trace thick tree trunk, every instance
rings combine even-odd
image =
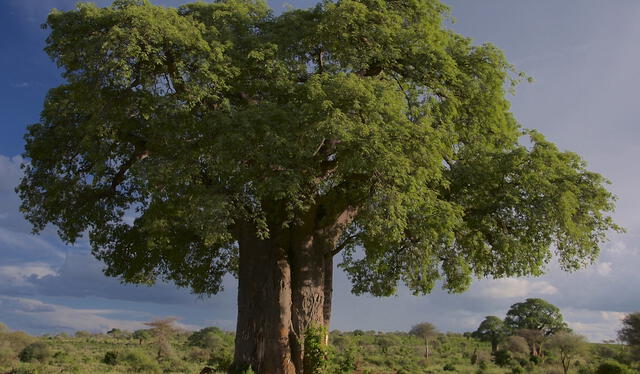
[[[333,250],[344,229],[353,218],[354,213],[349,210],[330,218],[331,223],[326,225],[326,215],[315,210],[311,210],[300,225],[284,230],[271,229],[269,238],[262,240],[257,237],[255,227],[246,224],[238,231],[239,258],[238,316],[235,347],[234,369],[244,369],[250,366],[259,374],[300,374],[309,373],[310,362],[305,362],[304,345],[304,334],[310,326],[324,326],[328,329],[330,320],[333,270]],[[323,339],[328,342],[328,335]]]
[[[254,227],[246,226],[239,234],[239,247],[240,251],[239,262],[238,315],[235,346],[234,369],[245,369],[250,366],[257,373],[291,374],[296,372],[291,357],[290,343],[291,321],[291,271],[285,249],[278,245],[276,240],[260,240],[256,236]]]

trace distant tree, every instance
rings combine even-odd
[[[542,356],[542,343],[545,338],[559,331],[569,331],[568,327],[561,314],[559,308],[540,298],[529,298],[523,302],[517,303],[512,305],[507,313],[504,323],[510,330],[525,338],[529,344],[532,356]]]
[[[170,342],[170,338],[173,333],[177,331],[177,328],[173,325],[178,318],[172,317],[160,319],[145,323],[145,325],[150,326],[153,336],[155,337],[158,348],[157,359],[169,359],[174,357]]]
[[[629,345],[634,346],[640,346],[640,311],[628,314],[623,318],[622,323],[622,328],[618,332],[618,339],[623,342]]]
[[[187,341],[190,346],[195,346],[206,349],[215,349],[219,347],[224,344],[224,340],[222,337],[223,332],[219,328],[215,327],[207,327],[195,332],[194,332],[189,336]]]
[[[107,335],[112,337],[116,339],[126,339],[130,337],[132,333],[126,330],[122,330],[117,328],[112,328],[111,330],[107,331]]]
[[[425,352],[425,356],[428,360],[430,355],[429,346],[429,341],[438,335],[439,333],[434,325],[428,322],[422,322],[412,327],[409,333],[413,335],[423,339],[426,347]]]
[[[559,331],[553,334],[549,340],[549,347],[558,352],[564,373],[567,374],[571,363],[575,361],[576,358],[586,350],[586,342],[584,337],[567,331]]]
[[[536,298],[530,298],[523,302],[513,304],[508,311],[504,321],[505,325],[514,331],[520,329],[540,330],[545,336],[549,336],[558,331],[563,330],[568,330],[567,324],[563,321],[563,317],[558,307],[542,299]]]
[[[153,335],[153,332],[149,329],[138,329],[140,330],[135,330],[132,335],[133,338],[138,340],[139,341],[139,345],[142,345],[143,341],[150,339]]]
[[[0,323],[0,333],[10,332],[9,331],[9,329],[7,325],[1,322]]]
[[[482,341],[486,341],[491,343],[492,349],[492,353],[496,353],[499,343],[502,342],[507,335],[507,329],[503,321],[499,317],[493,316],[487,316],[480,324],[477,330],[472,335]]]
[[[78,330],[80,331],[76,331],[74,335],[78,338],[88,338],[94,335],[91,332],[83,330]]]

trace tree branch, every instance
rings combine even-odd
[[[117,187],[123,182],[127,171],[137,162],[143,160],[149,156],[150,152],[147,150],[143,150],[143,151],[136,153],[129,158],[120,168],[114,177],[111,184],[110,189],[113,192],[115,192]]]

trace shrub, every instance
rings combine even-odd
[[[456,371],[456,369],[454,365],[450,363],[448,363],[443,366],[443,371]]]
[[[118,353],[113,351],[109,351],[105,353],[105,354],[102,361],[104,364],[111,365],[117,365],[118,361]]]
[[[326,332],[326,328],[319,326],[311,326],[307,328],[304,337],[304,356],[303,360],[304,372],[313,374],[320,373],[324,370],[327,364],[327,355],[328,357],[327,346],[323,343]]]
[[[480,361],[479,366],[480,369],[482,370],[486,370],[488,367],[488,363],[487,365],[486,361]]]
[[[157,373],[161,370],[160,369],[158,362],[150,357],[149,355],[141,351],[135,350],[128,352],[122,359],[127,362],[129,366],[134,372]]]
[[[207,327],[195,332],[194,332],[189,336],[187,341],[188,345],[202,348],[207,349],[214,349],[218,348],[224,344],[224,340],[221,336],[222,332],[219,328],[215,327]]]
[[[212,353],[210,358],[207,364],[214,367],[215,370],[220,371],[227,372],[233,363],[233,355],[227,351],[224,350],[220,351],[216,351]]]
[[[36,342],[28,345],[19,353],[19,357],[20,361],[24,362],[43,361],[50,357],[51,353],[48,346],[44,343],[40,342]]]
[[[626,366],[615,361],[605,361],[598,366],[594,374],[630,374],[631,372]]]
[[[511,372],[511,374],[522,374],[524,373],[524,369],[520,366],[515,366],[517,367],[512,367]]]
[[[210,351],[202,348],[196,347],[191,347],[191,348],[188,352],[188,359],[189,361],[198,362],[206,362],[211,358],[211,354]]]
[[[9,372],[8,374],[38,374],[38,372],[37,371],[33,369],[23,368],[16,368]]]
[[[505,367],[510,365],[512,361],[512,355],[510,351],[503,349],[496,351],[493,355],[495,364],[501,367]]]

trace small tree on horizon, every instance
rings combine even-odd
[[[155,338],[158,348],[157,356],[158,360],[163,359],[172,359],[174,354],[170,341],[171,335],[179,330],[173,325],[177,321],[177,317],[170,317],[163,319],[157,319],[143,324],[151,327],[151,332]]]
[[[586,340],[584,336],[578,335],[568,331],[559,331],[553,334],[549,340],[549,347],[552,349],[557,351],[560,357],[560,361],[562,365],[564,374],[568,374],[568,372],[572,362],[574,362],[577,357],[584,353],[587,347],[586,344]]]
[[[622,320],[622,327],[617,333],[618,340],[630,346],[631,348],[631,353],[634,359],[640,360],[640,311],[637,312],[629,313]]]
[[[430,356],[429,344],[430,340],[439,335],[438,331],[434,325],[428,322],[423,322],[418,324],[417,324],[412,327],[409,333],[424,340],[425,348],[425,357],[428,361]]]
[[[497,352],[498,344],[503,341],[508,334],[507,329],[502,319],[498,317],[494,316],[487,316],[480,324],[477,330],[472,335],[482,341],[486,341],[491,343],[492,349],[492,353]]]

